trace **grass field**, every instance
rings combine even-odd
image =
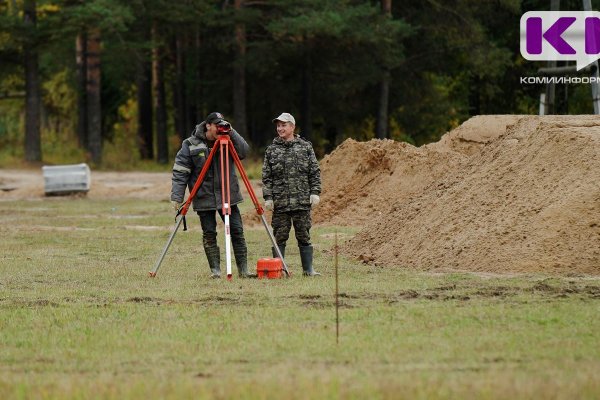
[[[189,232],[179,232],[156,278],[147,277],[168,237],[174,219],[167,202],[51,198],[40,201],[0,202],[0,398],[135,398],[246,398],[269,399],[338,398],[384,399],[413,398],[538,398],[549,399],[598,398],[600,394],[600,277],[493,276],[458,273],[432,273],[363,265],[351,260],[340,259],[340,338],[336,345],[333,256],[331,251],[336,230],[341,241],[354,235],[356,228],[314,227],[315,265],[324,276],[313,279],[301,277],[297,247],[288,245],[287,259],[294,276],[281,280],[209,280],[196,216],[189,217]],[[246,228],[251,264],[270,253],[270,244],[261,226]]]

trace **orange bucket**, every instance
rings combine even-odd
[[[269,279],[278,279],[283,277],[283,264],[280,258],[260,258],[257,263],[257,277],[260,279],[266,278]]]

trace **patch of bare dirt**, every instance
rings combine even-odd
[[[169,200],[171,184],[171,173],[130,172],[116,172],[92,171],[90,190],[86,196],[91,199],[100,199],[124,197],[129,198],[139,198],[159,200]],[[18,170],[0,169],[0,200],[28,200],[45,198],[44,189],[44,180],[41,168],[37,170]]]
[[[91,171],[91,180],[90,191],[85,194],[70,195],[69,198],[77,198],[86,197],[90,199],[103,199],[128,198],[164,201],[166,210],[171,210],[169,203],[171,190],[171,172],[158,173],[150,172],[119,172]],[[63,196],[46,197],[44,193],[44,180],[41,168],[37,170],[16,170],[0,169],[0,201],[7,200],[34,200],[64,198]],[[242,215],[245,225],[262,224],[253,208]],[[257,196],[261,196],[260,182],[252,181],[253,189]],[[251,201],[246,188],[240,181],[242,195],[246,201]]]

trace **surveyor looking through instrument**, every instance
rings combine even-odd
[[[266,150],[262,169],[263,197],[265,201],[265,208],[273,211],[272,221],[273,233],[281,254],[285,257],[285,250],[290,231],[293,223],[296,240],[298,244],[303,271],[303,275],[310,276],[321,275],[313,268],[313,248],[310,237],[311,221],[311,208],[317,205],[320,200],[321,187],[320,168],[311,143],[295,133],[295,119],[290,113],[283,113],[271,121],[276,125],[277,136]],[[272,256],[277,257],[275,249]]]
[[[221,113],[213,112],[206,117],[205,121],[197,125],[191,136],[183,141],[181,149],[177,153],[173,169],[172,181],[171,202],[177,212],[183,204],[186,186],[191,191],[198,178],[207,158],[219,135],[228,134],[235,149],[240,159],[245,158],[249,150],[249,146],[242,136],[226,121]],[[211,273],[211,277],[219,279],[221,275],[220,262],[220,250],[217,244],[217,225],[215,211],[224,220],[222,196],[221,175],[218,158],[214,158],[192,202],[193,209],[199,216],[201,224],[203,245]],[[237,205],[243,200],[235,168],[228,168],[230,188],[230,223],[231,242],[239,275],[241,278],[254,277],[248,272],[247,259],[247,247],[245,239],[241,214]],[[233,164],[233,158],[229,155],[230,163]]]

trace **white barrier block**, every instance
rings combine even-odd
[[[53,166],[42,166],[44,181],[44,189],[46,195],[59,194],[66,194],[80,192],[86,192],[90,190],[91,180],[91,174],[90,169],[86,163],[81,164]]]

